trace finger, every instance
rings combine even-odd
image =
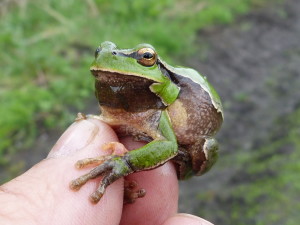
[[[103,224],[118,224],[120,219],[123,203],[123,182],[120,180],[109,186],[106,193],[97,205],[91,203],[88,198],[90,194],[95,191],[99,183],[99,179],[90,181],[77,192],[70,190],[69,185],[71,180],[89,171],[89,169],[81,170],[76,170],[74,165],[77,160],[88,157],[93,157],[101,154],[100,146],[106,142],[116,141],[117,139],[113,131],[105,124],[95,120],[84,120],[75,123],[65,132],[51,151],[48,158],[36,165],[24,174],[3,186],[2,189],[6,194],[0,196],[0,205],[7,205],[1,215],[8,215],[12,218],[19,220],[20,224],[25,224],[27,220],[29,225],[34,221],[38,221],[38,224],[99,224],[99,220]]]
[[[153,170],[146,171],[135,173],[129,176],[125,179],[137,181],[139,187],[146,189],[146,196],[142,198],[137,200],[134,204],[128,204],[124,206],[122,218],[120,224],[126,225],[129,224],[141,224],[145,225],[150,224],[161,224],[168,218],[173,215],[177,212],[178,202],[178,183],[176,174],[175,169],[172,163],[169,162],[164,165]],[[135,149],[141,147],[142,143],[132,142],[129,138],[121,141],[130,149]]]
[[[213,225],[213,224],[199,217],[188,214],[176,214],[168,219],[168,220],[163,223],[163,225],[180,225],[184,224],[193,225]]]

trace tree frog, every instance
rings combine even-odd
[[[138,171],[154,169],[170,160],[175,163],[178,179],[186,179],[194,175],[199,176],[208,171],[216,162],[218,154],[218,145],[214,137],[223,122],[223,111],[220,97],[210,83],[194,69],[170,66],[159,57],[154,47],[148,44],[141,44],[131,49],[118,49],[114,43],[105,41],[95,50],[95,59],[90,68],[91,72],[95,78],[95,94],[100,106],[101,114],[98,118],[111,126],[119,136],[132,136],[138,140],[143,140],[149,142],[145,146],[128,152],[121,143],[108,143],[104,148],[112,149],[113,154],[94,158],[83,159],[77,162],[77,167],[81,168],[90,164],[96,164],[95,168],[86,174],[74,180],[69,184],[72,189],[77,190],[89,180],[104,175],[97,190],[91,195],[90,199],[93,203],[97,203],[103,195],[107,186],[120,178]],[[141,197],[145,194],[141,192],[134,197]]]

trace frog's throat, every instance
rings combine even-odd
[[[129,112],[138,112],[147,110],[152,109],[162,110],[166,108],[166,106],[161,99],[161,98],[154,93],[149,88],[154,82],[145,78],[126,75],[108,72],[101,72],[97,71],[95,85],[96,91],[95,93],[98,100],[100,106],[108,106],[117,109],[122,109]]]

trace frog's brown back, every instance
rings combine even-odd
[[[181,77],[176,76],[179,87],[181,88],[180,93],[178,98],[173,104],[168,107],[168,111],[171,119],[174,130],[178,140],[179,144],[190,144],[194,143],[202,137],[207,137],[214,136],[219,129],[222,123],[223,119],[221,113],[217,111],[212,102],[208,93],[199,85],[188,78],[180,76]]]

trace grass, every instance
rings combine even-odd
[[[159,50],[159,54],[170,60],[170,58],[177,59],[192,52],[195,47],[193,43],[197,30],[206,27],[218,24],[230,23],[236,15],[247,12],[250,7],[261,4],[264,0],[223,0],[199,1],[161,0],[158,5],[156,0],[143,1],[137,0],[126,1],[120,0],[95,0],[77,1],[73,0],[61,1],[57,0],[45,1],[22,1],[1,1],[0,14],[0,101],[1,105],[0,112],[0,165],[10,164],[11,157],[17,150],[27,148],[31,145],[40,127],[61,127],[72,121],[74,117],[69,108],[82,109],[85,99],[89,98],[93,91],[91,78],[88,71],[89,65],[93,58],[93,51],[99,43],[105,40],[113,41],[122,47],[132,47],[141,42],[147,42],[153,44]]]

